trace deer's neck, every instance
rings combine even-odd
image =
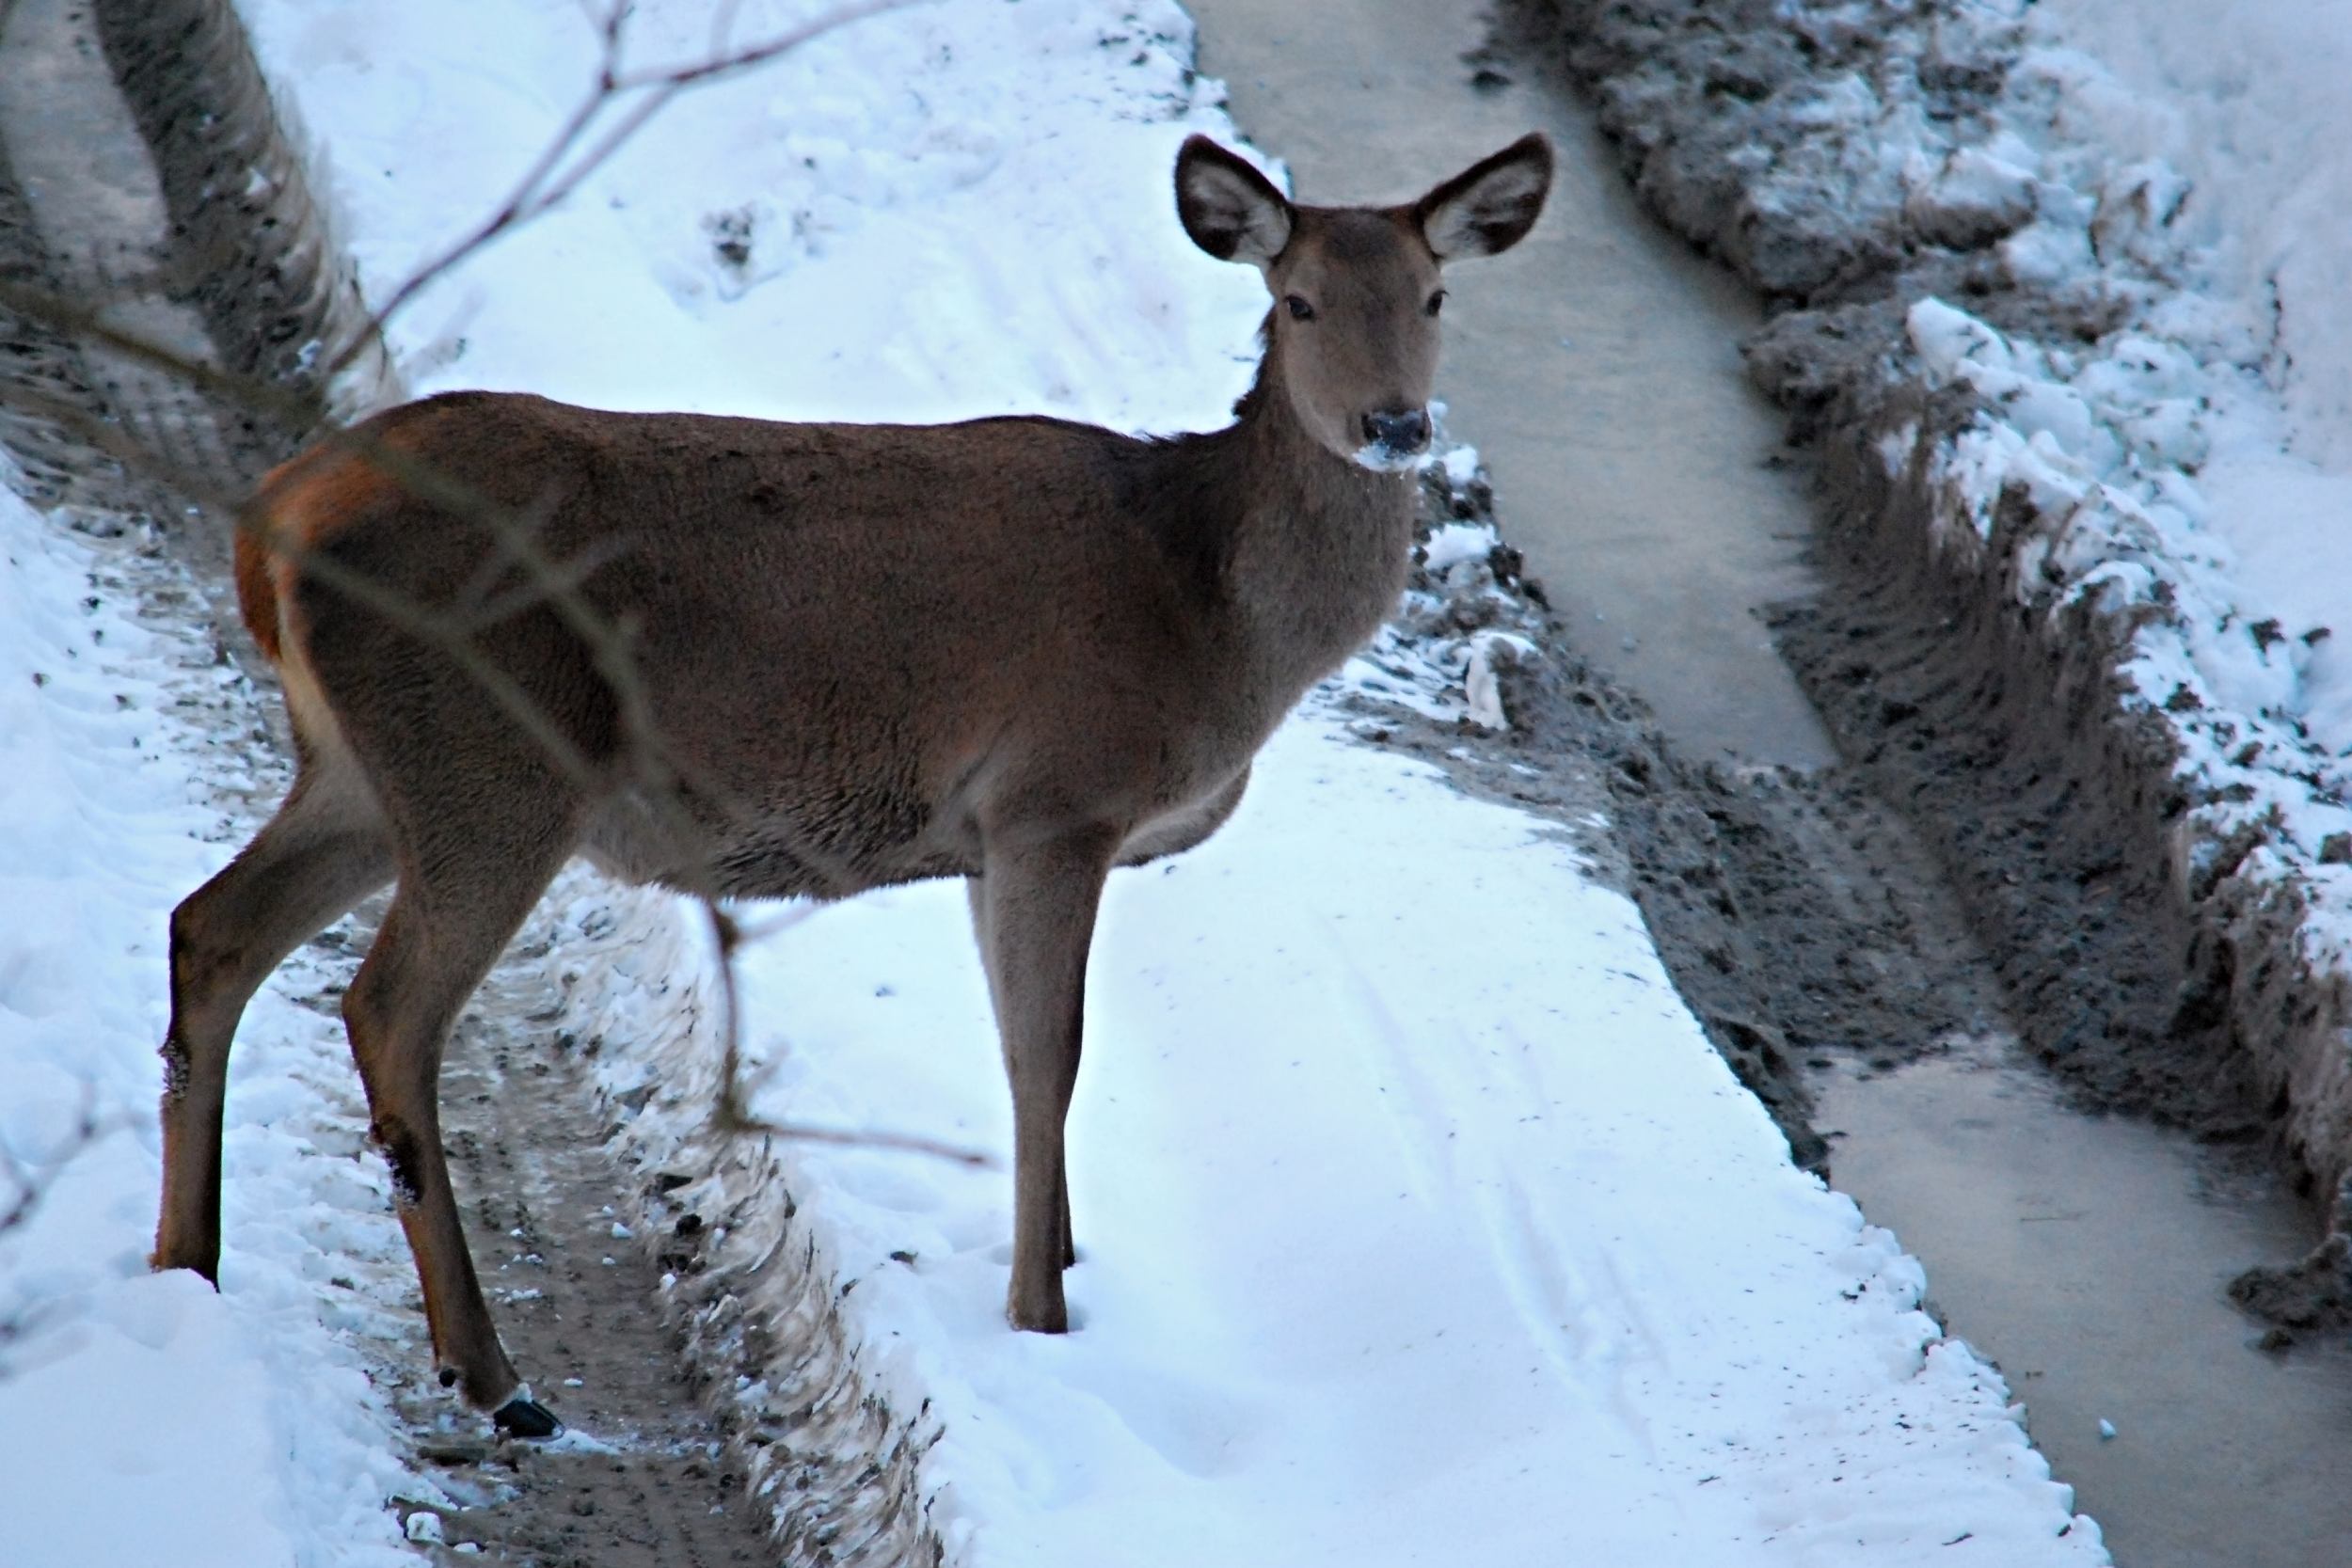
[[[1214,534],[1213,610],[1225,643],[1248,663],[1251,682],[1282,706],[1345,659],[1392,613],[1406,578],[1415,481],[1410,474],[1377,473],[1327,450],[1300,425],[1292,408],[1278,357],[1270,350],[1232,427],[1199,440],[1216,443],[1217,499],[1197,519]]]

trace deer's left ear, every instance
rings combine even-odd
[[[1533,228],[1546,200],[1552,174],[1553,155],[1549,141],[1540,133],[1533,133],[1434,188],[1415,205],[1412,212],[1433,254],[1442,262],[1500,253],[1518,242]]]

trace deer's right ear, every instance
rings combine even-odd
[[[1431,250],[1440,262],[1496,254],[1517,244],[1533,228],[1544,206],[1552,177],[1553,154],[1549,139],[1540,133],[1533,133],[1430,191],[1412,209]]]
[[[1216,259],[1249,262],[1264,267],[1278,256],[1290,239],[1294,208],[1276,187],[1253,166],[1204,135],[1195,135],[1186,139],[1176,161],[1175,184],[1179,215],[1186,231],[1200,247]]]

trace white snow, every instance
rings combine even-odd
[[[1985,1563],[2104,1561],[2090,1527],[2063,1539],[2065,1502],[2007,1413],[1997,1378],[1919,1313],[1920,1271],[1846,1201],[1793,1170],[1785,1145],[1679,1005],[1629,902],[1583,879],[1575,854],[1524,816],[1454,796],[1424,768],[1349,742],[1316,710],[1275,739],[1235,822],[1184,861],[1120,877],[1106,901],[1089,989],[1089,1053],[1072,1123],[1073,1204],[1084,1261],[1066,1277],[1079,1331],[1063,1341],[1007,1333],[1000,1317],[1010,1216],[1008,1179],[869,1150],[804,1150],[796,1189],[844,1276],[902,1408],[928,1395],[946,1430],[926,1464],[954,1557],[972,1565],[1121,1562],[1596,1561],[1707,1563],[1905,1561],[1962,1536]],[[1002,1153],[1010,1120],[960,888],[931,885],[831,908],[750,957],[744,974],[760,1054],[776,1066],[758,1108],[830,1124],[905,1126]]]
[[[1818,198],[1857,231],[1867,231],[1893,201],[1883,182],[1820,172],[1899,161],[1903,207],[1932,235],[1979,225],[1978,239],[2026,220],[1990,248],[1999,272],[2114,325],[2090,343],[2063,329],[2041,342],[2009,339],[1952,299],[1912,302],[1910,341],[1931,381],[1966,383],[1983,402],[1972,430],[1923,455],[1926,473],[1977,536],[1941,541],[1983,564],[2003,490],[2020,486],[2042,519],[1999,563],[2018,599],[2044,612],[2084,599],[2127,619],[2135,652],[2124,672],[2138,702],[2162,714],[2183,746],[2177,774],[2197,840],[2216,846],[2236,834],[2269,841],[2243,868],[2250,882],[2301,908],[2306,955],[2327,967],[2352,958],[2352,870],[2320,860],[2329,839],[2352,828],[2352,306],[2339,283],[2352,261],[2352,137],[2341,83],[2352,51],[2352,7],[2342,0],[2230,0],[2200,7],[2152,7],[2126,0],[1969,0],[1882,15],[1867,6],[1812,0],[1789,8],[1824,25],[1894,25],[1948,60],[1998,62],[2008,83],[1989,122],[1929,118],[1910,53],[1898,50],[1869,93],[1841,77],[1804,109],[1826,134],[1788,169],[1772,172],[1763,200]],[[1908,467],[1910,453],[1886,445],[1890,467]]]
[[[227,684],[205,630],[144,627],[125,582],[136,539],[91,540],[39,516],[0,483],[0,1149],[27,1168],[56,1165],[26,1224],[0,1235],[0,1560],[16,1568],[166,1561],[232,1568],[409,1562],[388,1497],[438,1496],[393,1457],[389,1418],[367,1378],[353,1329],[380,1334],[381,1291],[328,1284],[339,1274],[363,1287],[406,1272],[379,1164],[360,1155],[349,1057],[331,1021],[294,1006],[283,985],[257,1000],[233,1066],[226,1155],[226,1259],[220,1294],[190,1274],[150,1275],[157,1183],[157,1056],[167,1014],[164,920],[174,902],[224,862],[230,849],[208,795],[241,765],[232,753],[199,756],[173,705],[216,697]],[[100,1136],[67,1159],[85,1113]],[[0,1174],[0,1210],[16,1189]]]
[[[1442,578],[1454,565],[1466,561],[1486,562],[1500,540],[1492,527],[1482,523],[1449,522],[1433,529],[1424,548],[1424,565],[1433,577]]]
[[[2159,454],[2195,475],[2188,520],[2222,566],[2244,624],[2275,617],[2291,639],[2317,627],[2352,626],[2352,302],[2343,285],[2352,248],[2344,215],[2352,205],[2352,116],[2342,88],[2352,64],[2352,5],[2343,0],[2246,0],[2189,8],[2139,7],[2125,0],[2050,0],[2031,15],[2032,62],[2060,94],[2053,133],[2083,144],[2066,165],[2108,207],[2123,207],[2118,188],[2145,188],[2130,234],[2133,245],[2184,288],[2139,338],[2158,353],[2173,407],[2199,406],[2169,424],[2201,426],[2192,443]],[[2352,754],[2352,667],[2333,636],[2312,650],[2294,641],[2281,652],[2291,673],[2275,706],[2302,721],[2329,757]],[[2129,362],[2139,344],[2110,355]]]
[[[2027,1445],[1998,1376],[1919,1312],[1920,1270],[1844,1199],[1804,1176],[1673,993],[1629,901],[1594,883],[1549,826],[1456,795],[1424,766],[1354,743],[1331,702],[1318,698],[1269,745],[1241,815],[1198,853],[1114,879],[1089,987],[1089,1052],[1073,1123],[1076,1334],[1050,1339],[1003,1328],[1009,1178],[878,1149],[787,1147],[789,1174],[892,1402],[937,1424],[921,1481],[960,1564],[1279,1562],[2099,1563],[2100,1538]],[[1248,377],[1261,285],[1192,251],[1173,221],[1167,174],[1184,133],[1233,133],[1189,68],[1190,23],[1166,0],[940,0],[685,101],[563,208],[431,291],[392,334],[411,388],[508,386],[607,404],[899,420],[1040,408],[1138,430],[1213,427]],[[361,1336],[326,1275],[402,1268],[377,1164],[358,1153],[335,1025],[281,1000],[256,1004],[232,1089],[227,1295],[142,1272],[154,1187],[152,1047],[163,1027],[163,915],[225,852],[163,693],[192,651],[79,602],[94,549],[0,501],[0,783],[26,831],[0,842],[12,914],[0,921],[0,1135],[33,1154],[56,1140],[87,1080],[126,1126],[76,1163],[31,1227],[0,1240],[0,1301],[48,1314],[0,1352],[0,1508],[12,1568],[30,1520],[38,1562],[395,1560],[402,1532],[383,1499],[418,1491],[359,1370]],[[377,296],[490,204],[573,102],[594,61],[573,0],[423,0],[393,9],[314,0],[249,0],[262,53],[334,164],[334,195]],[[752,947],[743,966],[761,1111],[795,1120],[904,1130],[1006,1154],[1006,1095],[959,888],[932,884],[818,911]],[[703,1042],[613,1016],[603,1069],[648,1079]],[[676,58],[707,46],[707,10],[641,4],[633,49]],[[624,900],[648,934],[614,968],[687,964],[697,944],[680,911]],[[1931,318],[1956,372],[2057,376]],[[1957,195],[2000,200],[2009,175],[1990,165],[1951,169]],[[743,5],[737,34],[755,38],[790,10]]]

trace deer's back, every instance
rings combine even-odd
[[[580,568],[579,598],[602,626],[627,629],[629,671],[737,892],[828,892],[970,868],[981,818],[1083,809],[1149,818],[1221,785],[1245,765],[1263,727],[1232,713],[1208,606],[1210,565],[1185,549],[1187,487],[1156,477],[1165,448],[1060,420],[1002,420],[936,427],[785,424],[702,416],[609,414],[518,396],[459,393],[398,409],[360,429],[344,463],[422,466],[436,497],[330,468],[307,483],[336,502],[333,518],[303,519],[301,474],[265,493],[264,501],[315,535],[315,546],[419,604],[447,611],[466,590],[507,611],[475,636],[481,656],[506,671],[583,753],[628,777],[619,708],[590,642],[532,594],[522,570],[485,571],[499,528],[520,528],[548,559]],[[513,723],[444,653],[310,578],[299,594],[311,665],[362,753],[483,738]]]

